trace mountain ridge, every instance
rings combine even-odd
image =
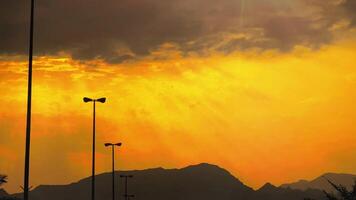
[[[328,180],[338,185],[342,184],[340,185],[346,186],[347,189],[351,189],[356,180],[356,175],[344,173],[337,173],[327,172],[329,173],[324,173],[324,174],[311,180],[308,180],[302,179],[298,181],[290,183],[283,184],[279,187],[283,188],[287,188],[296,189],[304,191],[308,189],[314,189],[323,190],[329,192],[335,192],[335,190],[328,182]]]
[[[246,185],[228,171],[216,165],[212,165],[207,163],[200,163],[202,164],[192,165],[178,169],[174,169],[154,168],[142,170],[120,171],[116,171],[116,176],[117,196],[123,196],[124,187],[124,180],[117,177],[120,174],[129,174],[135,176],[129,182],[129,193],[134,194],[137,200],[143,199],[148,200],[162,200],[166,199],[175,200],[194,200],[198,199],[211,200],[234,200],[238,199],[249,200],[299,200],[307,197],[319,199],[324,195],[320,190],[314,190],[302,191],[277,187],[269,183],[257,190],[255,190]],[[87,177],[78,181],[65,185],[40,185],[30,191],[30,196],[31,200],[85,200],[90,199],[91,177]],[[112,174],[109,172],[96,175],[96,198],[102,200],[111,200],[111,183]],[[21,199],[22,193],[11,195]]]
[[[243,197],[254,191],[244,184],[226,170],[215,165],[211,165],[206,163],[201,164],[193,165],[178,169],[172,169],[154,168],[143,170],[120,171],[116,171],[116,177],[120,174],[131,174],[135,177],[130,182],[131,187],[135,189],[136,196],[139,198],[145,195],[145,199],[157,199],[158,191],[166,196],[174,197],[184,197],[186,193],[190,194],[192,199],[209,199],[210,195],[216,198],[221,197],[227,199],[231,196]],[[76,182],[65,185],[39,185],[30,192],[31,199],[38,200],[50,199],[54,200],[59,199],[89,199],[89,194],[91,181],[89,176]],[[111,178],[112,174],[110,172],[96,175],[96,189],[99,199],[110,199],[111,193]],[[122,179],[116,178],[116,185],[124,185]],[[119,195],[122,195],[123,188],[119,188]],[[21,197],[21,193],[12,195],[16,197]],[[74,194],[73,197],[68,194]],[[205,191],[209,188],[209,192]]]

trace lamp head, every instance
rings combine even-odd
[[[100,98],[95,101],[97,101],[103,103],[107,102],[106,101],[106,98],[104,97],[105,98]]]
[[[121,146],[122,145],[121,141],[120,143],[113,144],[117,146]]]
[[[107,147],[108,146],[114,145],[111,143],[105,143],[104,145]]]
[[[93,101],[94,100],[87,97],[84,97],[83,100],[85,103]]]

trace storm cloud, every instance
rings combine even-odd
[[[351,0],[345,1],[317,1],[292,0],[284,2],[271,0],[143,0],[36,0],[35,51],[37,55],[55,55],[62,52],[69,54],[75,59],[83,60],[102,59],[108,62],[120,62],[145,56],[165,43],[175,44],[184,53],[193,52],[197,53],[209,50],[219,51],[227,53],[251,48],[270,49],[277,49],[283,51],[288,51],[296,45],[303,45],[315,48],[331,41],[333,36],[329,29],[333,24],[342,19],[351,19],[351,26],[355,24],[355,2]],[[18,0],[1,0],[0,5],[0,54],[11,55],[27,54],[28,24],[29,8],[28,1]],[[331,9],[336,14],[328,17]]]

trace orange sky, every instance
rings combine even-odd
[[[31,159],[31,185],[68,183],[90,175],[91,155],[91,105],[82,103],[83,96],[96,97],[107,96],[108,102],[97,106],[97,173],[110,171],[111,153],[103,147],[104,142],[124,142],[117,155],[119,169],[139,169],[157,167],[174,168],[204,162],[220,165],[230,171],[247,185],[257,188],[267,181],[277,185],[303,178],[311,179],[325,172],[339,172],[356,173],[356,129],[354,121],[356,117],[356,77],[355,58],[356,38],[347,37],[315,51],[299,45],[288,53],[252,50],[225,55],[213,52],[207,56],[190,55],[183,57],[173,44],[166,44],[148,56],[140,60],[111,65],[99,60],[81,62],[73,60],[65,54],[54,57],[36,57],[34,65],[33,119]],[[6,56],[0,59],[0,89],[1,93],[0,120],[0,172],[9,175],[9,182],[4,188],[11,192],[19,191],[23,175],[27,65],[26,58]]]

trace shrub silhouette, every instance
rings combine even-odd
[[[7,183],[7,176],[5,175],[0,174],[0,186],[1,186],[5,183]],[[9,197],[0,197],[0,200],[18,200],[20,199]]]
[[[1,175],[0,173],[0,186],[3,184],[7,182],[7,176],[5,175]]]
[[[349,192],[345,186],[341,185],[337,185],[332,182],[331,181],[327,179],[327,180],[332,187],[336,190],[337,194],[329,193],[325,191],[323,191],[327,199],[328,200],[356,200],[356,179],[353,186],[351,190]],[[312,200],[314,199],[309,199],[307,198],[303,200]]]

